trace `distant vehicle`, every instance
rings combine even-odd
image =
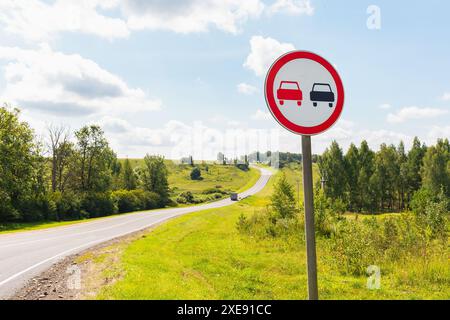
[[[284,101],[287,100],[297,101],[297,106],[301,106],[302,101],[303,97],[302,92],[299,86],[298,82],[292,81],[281,81],[279,88],[277,91],[277,100],[278,98],[280,104],[284,106]]]
[[[315,83],[313,86],[312,90],[310,93],[310,99],[313,103],[313,106],[317,108],[318,102],[329,102],[328,104],[331,109],[335,100],[335,96],[332,90],[330,85],[325,83]]]
[[[238,193],[231,193],[230,196],[230,200],[232,201],[236,201],[240,200],[238,198]]]

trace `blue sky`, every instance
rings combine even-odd
[[[344,146],[366,138],[375,150],[381,142],[397,143],[403,138],[408,147],[415,134],[428,143],[433,143],[437,137],[450,137],[450,23],[447,16],[450,4],[443,1],[399,1],[251,0],[243,2],[235,0],[209,1],[186,0],[162,1],[117,0],[99,1],[0,1],[0,100],[22,107],[24,120],[29,121],[38,134],[43,134],[50,123],[68,124],[73,130],[86,123],[100,123],[120,156],[141,157],[147,152],[164,154],[169,157],[184,153],[193,153],[198,157],[211,158],[220,150],[236,154],[236,147],[224,146],[226,140],[246,141],[244,151],[266,144],[253,133],[273,135],[278,125],[268,114],[262,90],[266,65],[287,49],[309,50],[322,55],[336,66],[344,82],[346,98],[342,119],[329,131],[313,138],[313,150],[320,153],[334,138]],[[299,152],[299,138],[280,129],[276,134],[280,141],[268,145],[285,151]],[[373,17],[379,22],[377,30],[368,28],[367,20]],[[229,138],[230,130],[241,130],[237,139]],[[379,9],[379,15],[367,12],[370,5]],[[197,150],[199,144],[208,150]]]

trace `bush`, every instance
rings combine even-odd
[[[123,213],[141,210],[145,209],[146,207],[144,192],[143,190],[119,190],[113,192],[112,195],[113,199],[116,201],[119,213]]]
[[[193,193],[189,191],[185,191],[180,194],[177,199],[177,202],[182,204],[189,203],[195,203],[195,199]]]
[[[190,174],[191,181],[192,180],[201,180],[201,171],[198,167],[194,167],[196,168],[193,168]]]
[[[82,201],[82,209],[89,213],[89,218],[106,216],[114,214],[118,212],[117,204],[110,193],[86,193]]]
[[[297,212],[296,203],[294,195],[293,187],[288,182],[284,173],[275,184],[273,193],[271,197],[271,205],[277,217],[284,218],[291,218],[295,216]]]
[[[229,191],[224,190],[220,190],[222,189],[215,187],[217,188],[209,188],[202,191],[202,194],[222,194],[224,195],[229,193]]]
[[[161,197],[157,194],[153,192],[147,192],[143,190],[138,189],[136,190],[118,190],[113,192],[112,195],[113,198],[117,204],[119,214],[120,213],[124,213],[143,210],[148,210],[162,207],[161,206]]]
[[[27,222],[44,220],[47,221],[56,220],[57,216],[57,208],[55,202],[48,196],[44,195],[40,195],[35,198],[27,197],[19,201],[18,209],[22,214],[22,219]]]
[[[87,218],[90,216],[84,211],[82,211],[82,201],[81,197],[77,194],[69,191],[61,194],[60,192],[55,192],[52,196],[55,202],[57,210],[57,220],[70,220]]]

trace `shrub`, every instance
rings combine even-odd
[[[293,188],[288,182],[284,173],[275,184],[273,193],[271,197],[271,205],[276,215],[281,218],[290,218],[294,217],[297,211]]]
[[[82,209],[89,213],[90,218],[94,217],[98,217],[107,216],[118,212],[117,205],[110,193],[88,193],[84,195],[82,202]]]
[[[82,200],[80,196],[73,192],[68,191],[64,193],[56,192],[52,195],[56,205],[57,211],[57,220],[69,220],[87,218],[90,216],[84,211],[82,211]]]
[[[222,189],[215,187],[217,188],[209,188],[202,191],[202,194],[222,194],[224,195],[229,193],[229,192],[225,190],[220,190]]]
[[[190,175],[191,180],[200,180],[201,178],[201,171],[198,167],[194,167],[191,172]]]
[[[146,209],[145,208],[146,206],[144,197],[142,194],[145,192],[142,190],[119,190],[113,192],[112,195],[113,199],[116,201],[119,213],[123,213]]]
[[[57,214],[57,208],[55,202],[48,196],[44,195],[40,195],[36,197],[28,197],[20,199],[18,209],[22,214],[22,219],[26,222],[43,220],[47,221],[56,220]]]
[[[195,203],[195,199],[194,196],[191,191],[185,191],[180,194],[177,199],[177,202],[182,204],[189,203]]]

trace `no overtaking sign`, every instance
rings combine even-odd
[[[308,283],[308,297],[312,300],[318,299],[316,256],[312,175],[311,136],[321,133],[330,128],[338,119],[343,109],[344,101],[344,88],[340,77],[336,70],[328,61],[316,54],[304,51],[293,51],[278,58],[269,69],[265,83],[265,96],[268,107],[271,113],[281,126],[294,133],[302,135],[302,157],[304,197],[305,225]]]

